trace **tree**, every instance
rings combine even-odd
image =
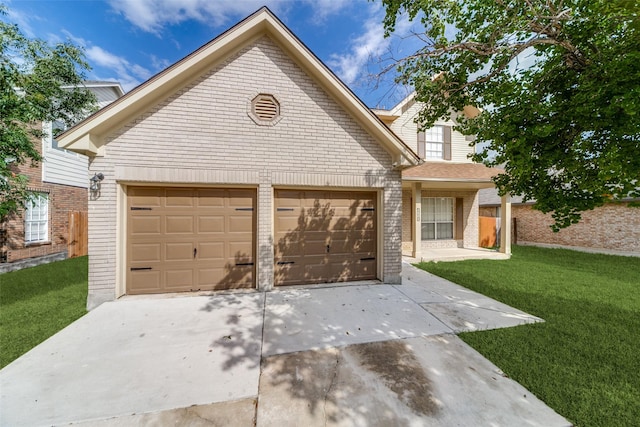
[[[8,15],[5,7],[0,5],[0,184],[0,223],[10,215],[19,212],[30,197],[27,177],[19,172],[18,166],[29,164],[35,167],[42,158],[34,145],[43,138],[42,122],[60,120],[69,125],[76,123],[94,109],[96,98],[90,91],[82,86],[84,71],[90,69],[84,58],[83,50],[69,42],[59,43],[53,46],[41,40],[27,38],[16,25],[5,21]]]
[[[504,168],[506,172],[494,178],[499,194],[522,195],[525,200],[534,200],[536,210],[553,213],[555,231],[578,221],[582,212],[602,205],[607,201],[640,196],[640,3],[636,0],[382,0],[386,14],[384,19],[385,35],[392,33],[400,16],[406,13],[410,20],[420,19],[425,32],[417,35],[423,43],[417,52],[394,63],[389,69],[397,71],[397,81],[415,87],[416,99],[426,105],[416,118],[422,128],[430,127],[436,120],[469,104],[483,108],[481,115],[471,119],[461,118],[458,130],[467,135],[477,135],[475,161]]]

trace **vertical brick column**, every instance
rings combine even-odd
[[[258,256],[257,265],[257,279],[258,289],[262,291],[267,291],[273,289],[274,283],[274,252],[273,229],[273,202],[274,192],[271,183],[271,178],[270,173],[265,172],[261,172],[260,177],[260,182],[258,190],[257,247]]]

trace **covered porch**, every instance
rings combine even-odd
[[[500,169],[487,168],[483,165],[472,163],[426,162],[418,166],[403,171],[403,209],[402,250],[403,256],[416,261],[424,260],[440,261],[477,258],[507,259],[510,255],[511,239],[509,227],[501,227],[499,251],[484,249],[479,247],[479,216],[478,193],[480,189],[494,187],[492,177],[501,172]],[[501,201],[501,213],[503,218],[511,218],[509,196],[504,196]]]

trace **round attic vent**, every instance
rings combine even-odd
[[[280,104],[274,96],[269,94],[259,94],[251,101],[250,112],[250,116],[258,125],[275,125],[280,117]]]

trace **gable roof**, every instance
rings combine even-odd
[[[384,146],[393,157],[394,165],[401,168],[419,164],[421,159],[396,135],[323,63],[267,8],[263,7],[253,14],[181,60],[154,76],[111,104],[69,129],[58,137],[59,146],[91,156],[97,155],[106,142],[105,138],[109,133],[122,126],[151,106],[161,101],[189,82],[208,71],[211,67],[260,37],[267,35],[281,48],[308,74],[347,111],[357,120],[359,124]]]

